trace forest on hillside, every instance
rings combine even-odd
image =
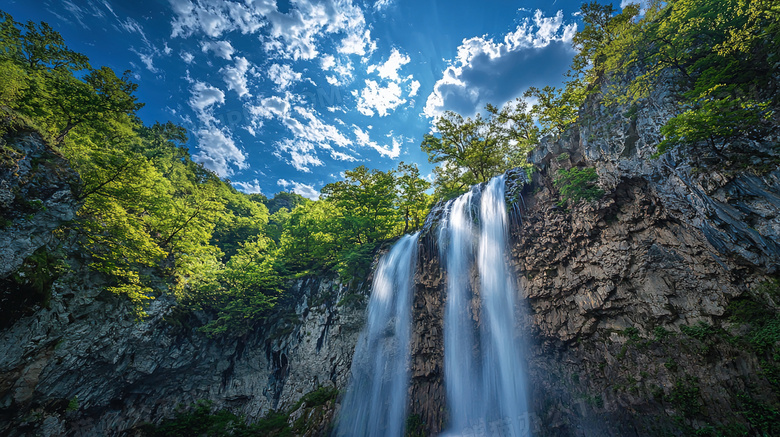
[[[500,108],[489,104],[482,113],[470,118],[449,111],[435,122],[436,134],[426,135],[419,144],[437,166],[432,184],[422,177],[416,164],[400,162],[396,169],[384,172],[360,166],[344,173],[344,180],[325,185],[317,202],[284,191],[271,198],[241,193],[190,157],[185,129],[167,121],[145,126],[136,114],[141,107],[130,73],[92,66],[86,56],[70,50],[60,34],[46,23],[18,23],[6,12],[0,18],[0,165],[9,167],[22,157],[14,148],[14,139],[25,133],[36,132],[79,173],[81,181],[75,192],[82,204],[76,220],[57,231],[61,235],[75,236],[79,248],[89,255],[92,269],[111,278],[110,291],[131,300],[140,318],[148,301],[163,295],[174,296],[181,311],[206,311],[212,320],[199,329],[213,336],[240,336],[274,314],[274,307],[284,299],[287,281],[317,272],[336,271],[345,282],[366,277],[376,250],[387,241],[421,228],[431,207],[515,166],[534,172],[526,157],[543,136],[562,136],[574,123],[585,123],[579,108],[596,95],[610,106],[635,108],[659,82],[672,83],[679,110],[661,130],[665,138],[659,145],[658,154],[677,149],[701,157],[703,167],[744,168],[751,160],[737,146],[742,141],[760,141],[775,137],[779,114],[780,4],[771,0],[679,0],[654,3],[644,12],[636,5],[619,10],[595,2],[582,5],[583,27],[573,39],[577,53],[562,87],[531,88],[524,96]],[[594,169],[582,168],[561,172],[556,181],[562,206],[600,196]],[[0,227],[13,226],[9,211],[2,211]]]

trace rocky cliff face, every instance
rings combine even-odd
[[[652,435],[720,431],[761,433],[769,431],[753,419],[770,417],[779,405],[774,358],[764,349],[746,345],[746,326],[738,318],[739,304],[751,303],[748,318],[776,317],[773,277],[778,269],[780,234],[780,174],[776,142],[730,144],[731,166],[708,166],[708,158],[682,149],[653,160],[659,127],[669,116],[669,96],[661,89],[636,108],[620,108],[609,114],[595,101],[583,110],[587,122],[559,141],[542,143],[532,158],[539,169],[522,226],[517,228],[514,252],[538,341],[530,361],[535,399],[541,435]],[[550,182],[558,169],[579,165],[596,166],[600,184],[607,192],[603,199],[567,210],[554,204],[555,190]],[[777,338],[772,336],[767,348],[771,350]]]
[[[327,279],[302,280],[292,285],[291,291],[299,303],[280,320],[237,339],[212,340],[171,320],[171,302],[160,298],[151,304],[148,318],[140,322],[133,319],[131,308],[123,301],[101,290],[101,280],[82,266],[56,281],[49,307],[21,320],[0,335],[4,351],[0,359],[0,429],[4,435],[116,435],[135,428],[145,422],[156,422],[173,414],[179,404],[187,405],[199,400],[211,400],[215,408],[227,408],[254,421],[272,410],[287,410],[305,394],[321,386],[343,387],[348,376],[352,352],[364,318],[362,307],[336,304],[348,292],[346,287]]]
[[[519,329],[533,336],[529,366],[533,385],[534,435],[704,435],[733,432],[738,435],[780,432],[771,422],[780,404],[776,357],[772,351],[778,337],[769,325],[777,321],[777,275],[780,256],[780,161],[776,141],[728,144],[729,161],[717,163],[705,154],[680,149],[655,159],[660,127],[672,114],[673,97],[662,87],[637,106],[606,110],[595,97],[581,111],[582,123],[557,140],[545,139],[530,157],[538,170],[522,190],[523,198],[507,195],[512,207],[512,252],[529,317]],[[410,411],[419,416],[428,432],[437,433],[446,427],[447,416],[443,385],[442,318],[445,284],[433,249],[422,257],[417,283]],[[559,169],[595,166],[605,195],[599,200],[560,207],[558,190],[553,183]]]

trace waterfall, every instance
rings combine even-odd
[[[351,370],[351,381],[343,400],[336,432],[336,436],[401,436],[405,424],[409,376],[409,345],[411,328],[412,287],[417,259],[417,246],[418,234],[403,236],[381,260],[375,274],[368,306],[368,321],[355,350]]]
[[[527,386],[522,342],[516,335],[516,302],[517,288],[507,264],[508,233],[504,191],[504,176],[499,176],[488,182],[480,194],[477,187],[451,202],[439,232],[439,245],[447,273],[447,298],[444,315],[444,370],[449,412],[449,428],[446,435],[497,435],[517,437],[530,436],[530,431],[526,393]],[[474,202],[479,202],[478,211]]]
[[[518,289],[508,262],[508,221],[505,200],[505,176],[499,176],[459,197],[435,212],[440,217],[437,238],[442,267],[446,273],[446,300],[443,313],[444,343],[444,385],[446,390],[448,415],[447,430],[441,435],[530,437],[524,347],[517,325],[518,306],[516,300]],[[417,260],[418,233],[400,239],[380,262],[376,272],[368,308],[368,321],[356,348],[351,370],[352,378],[342,404],[336,436],[401,436],[405,426],[409,388],[410,345],[413,279]],[[430,231],[436,220],[430,220],[425,226]]]

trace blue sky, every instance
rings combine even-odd
[[[146,123],[171,120],[189,129],[189,148],[195,159],[230,181],[241,191],[270,195],[285,189],[315,199],[321,186],[341,178],[342,171],[362,165],[387,171],[401,161],[418,163],[425,176],[433,169],[418,146],[437,115],[448,109],[470,116],[489,103],[500,105],[521,95],[529,86],[559,85],[574,52],[569,41],[580,24],[576,13],[583,1],[494,0],[488,1],[379,0],[375,1],[339,0],[5,0],[2,8],[19,21],[46,21],[59,31],[71,48],[89,56],[93,67],[105,65],[119,72],[132,69],[141,101],[147,104],[139,113]]]

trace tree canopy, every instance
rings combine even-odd
[[[428,155],[429,162],[440,164],[434,171],[436,179],[434,183],[437,198],[451,198],[467,190],[470,185],[484,182],[508,169],[526,164],[527,154],[536,143],[539,133],[532,117],[528,112],[527,103],[519,99],[499,109],[489,103],[485,109],[486,115],[477,114],[473,117],[464,117],[449,110],[434,122],[438,134],[425,134],[421,147]]]

